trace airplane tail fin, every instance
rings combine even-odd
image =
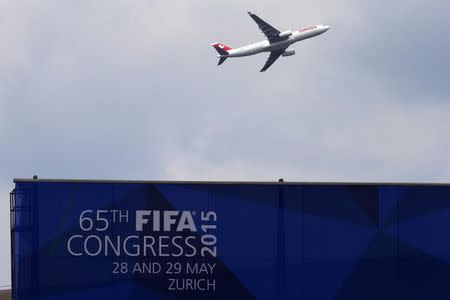
[[[228,56],[230,50],[232,50],[232,48],[220,43],[216,43],[218,42],[211,44],[221,56]]]
[[[228,57],[229,53],[229,52],[232,48],[223,44],[219,43],[218,44],[217,42],[210,45],[213,46],[219,54],[219,60],[218,65],[220,65],[224,63]]]

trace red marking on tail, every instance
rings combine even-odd
[[[213,47],[222,49],[228,52],[230,50],[232,50],[232,48],[223,44],[219,43],[216,43],[212,44]]]

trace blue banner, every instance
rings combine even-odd
[[[450,187],[437,185],[263,184],[199,183],[63,182],[39,181],[17,181],[12,199],[12,237],[13,299],[20,299],[200,299],[356,299],[450,299],[450,238],[446,235],[450,224]]]

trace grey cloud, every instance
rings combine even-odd
[[[450,88],[447,81],[450,76],[450,62],[448,53],[450,53],[450,41],[446,38],[450,33],[450,22],[445,12],[450,9],[450,4],[446,1],[427,2],[423,1],[408,1],[392,3],[387,11],[383,3],[379,2],[366,4],[368,24],[362,28],[358,28],[354,31],[357,37],[352,53],[355,59],[354,64],[365,71],[370,73],[384,84],[399,100],[420,101],[426,100],[431,101],[449,101]]]

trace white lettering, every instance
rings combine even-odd
[[[78,238],[78,239],[83,237],[80,235],[76,235],[72,236],[68,241],[67,244],[67,248],[70,254],[74,256],[82,256],[82,253],[77,252],[73,252],[72,250],[71,243],[73,239]]]
[[[168,232],[171,231],[171,225],[172,225],[176,224],[176,220],[174,217],[178,216],[179,211],[164,211],[164,231]]]
[[[143,231],[143,225],[148,223],[148,219],[144,218],[145,216],[149,216],[151,215],[151,211],[136,211],[136,231]]]

